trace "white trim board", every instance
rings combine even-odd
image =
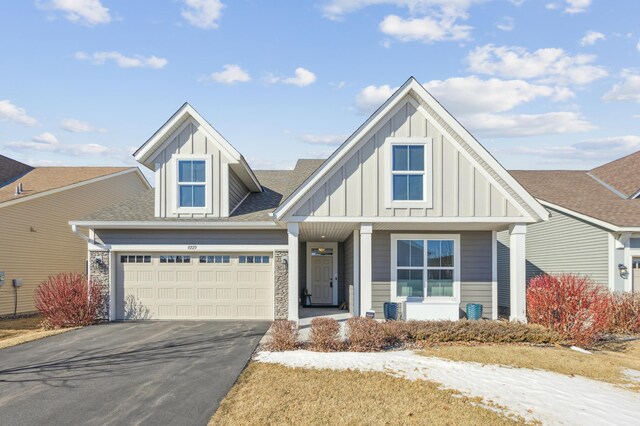
[[[640,232],[640,225],[636,227],[624,227],[618,226],[602,220],[598,219],[592,217],[575,211],[568,208],[540,199],[538,200],[542,205],[572,216],[582,220],[604,228],[614,232]]]
[[[268,244],[262,245],[225,245],[203,244],[195,244],[191,245],[185,244],[112,244],[104,246],[109,250],[120,252],[175,252],[192,253],[215,252],[271,252],[275,250],[287,250],[289,246],[285,244],[279,245]]]
[[[281,219],[287,216],[288,212],[303,202],[304,196],[323,183],[330,171],[335,169],[351,150],[361,142],[363,137],[379,125],[383,117],[399,106],[400,102],[407,94],[412,93],[427,104],[469,145],[488,166],[493,169],[500,178],[519,195],[522,200],[543,220],[548,220],[548,213],[498,162],[488,151],[437,102],[415,78],[411,77],[362,125],[315,171],[300,187],[296,189],[284,203],[278,207],[274,213],[275,218]],[[522,207],[519,203],[515,203],[514,207]]]
[[[45,191],[3,202],[0,202],[0,208],[14,205],[21,202],[33,200],[41,197],[76,188],[85,185],[90,184],[107,179],[123,175],[129,173],[136,172],[138,176],[147,187],[147,189],[151,189],[151,186],[144,176],[136,166],[122,171],[89,179],[84,181],[78,182],[57,188],[50,189]]]
[[[276,223],[269,221],[249,221],[245,222],[239,221],[188,221],[183,221],[70,221],[68,224],[83,227],[90,227],[96,229],[215,229],[219,228],[226,229],[279,229]]]

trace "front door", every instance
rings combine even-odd
[[[640,293],[640,258],[634,258],[632,264],[633,264],[632,273],[632,278],[633,292]]]
[[[311,284],[310,289],[312,305],[330,305],[334,304],[334,286],[337,285],[334,278],[334,256],[337,255],[332,248],[324,247],[311,247],[310,256],[310,278]]]

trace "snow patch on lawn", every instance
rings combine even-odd
[[[530,420],[536,419],[548,424],[582,425],[587,424],[610,424],[614,425],[635,424],[640,417],[640,394],[620,388],[610,384],[576,376],[573,377],[545,371],[466,362],[451,361],[443,359],[418,355],[411,351],[401,351],[370,353],[336,352],[332,353],[322,353],[306,351],[290,351],[286,352],[259,352],[255,358],[259,362],[280,364],[292,367],[383,372],[398,377],[414,380],[428,380],[439,383],[447,388],[456,390],[469,397],[479,397],[508,408],[512,412]]]

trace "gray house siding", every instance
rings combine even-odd
[[[461,308],[464,312],[467,303],[480,303],[484,305],[483,317],[492,318],[492,268],[491,231],[465,231],[460,233],[461,279]],[[382,316],[384,302],[390,301],[391,295],[390,285],[391,279],[391,231],[374,231],[372,238],[372,307],[376,312],[378,317]],[[416,233],[424,233],[424,231],[412,231]]]
[[[286,245],[288,241],[287,232],[283,230],[129,230],[105,229],[103,230],[95,230],[97,241],[106,244],[182,244],[186,245],[209,244],[232,245]]]
[[[246,196],[250,191],[237,175],[236,173],[229,169],[229,212],[232,212],[240,203]]]
[[[526,242],[526,266],[527,280],[539,274],[551,274],[568,273],[589,276],[595,283],[603,288],[608,289],[609,274],[608,270],[609,248],[609,232],[603,229],[581,220],[549,208],[551,214],[549,221],[532,224],[527,226]],[[498,260],[499,306],[509,307],[509,238],[508,231],[503,231],[498,234]]]

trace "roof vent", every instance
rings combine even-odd
[[[21,183],[23,182],[19,183],[19,189],[20,193],[23,193],[24,192],[23,187],[23,183]]]
[[[19,184],[17,187],[16,185],[16,189],[15,194],[16,196],[21,194],[20,188]]]

